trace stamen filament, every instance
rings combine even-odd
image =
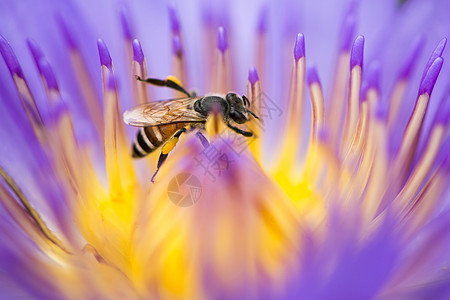
[[[58,20],[62,31],[68,45],[69,55],[72,67],[79,86],[79,89],[82,93],[84,102],[91,120],[94,125],[99,137],[103,137],[103,121],[101,117],[103,115],[99,97],[96,92],[91,75],[87,72],[88,69],[85,61],[83,58],[79,48],[78,48],[73,36],[62,17],[61,16]]]
[[[133,74],[138,76],[141,78],[147,78],[146,69],[146,62],[141,45],[140,41],[136,39],[132,42],[133,52],[133,59],[132,64]],[[148,85],[144,82],[136,80],[133,75],[132,81],[133,79],[133,88],[135,96],[135,100],[136,104],[143,104],[149,101],[148,91],[147,87]]]
[[[420,87],[417,101],[403,136],[399,151],[398,151],[393,168],[394,174],[401,180],[397,180],[397,182],[402,183],[406,176],[413,159],[416,149],[422,127],[423,122],[428,105],[428,102],[433,88],[442,67],[443,59],[439,56],[433,63],[426,72],[426,73]]]
[[[217,52],[217,57],[215,65],[215,80],[213,84],[213,90],[222,93],[226,94],[230,90],[231,78],[228,49],[228,44],[224,27],[219,27],[218,34]]]
[[[25,111],[30,123],[38,139],[42,145],[46,145],[46,134],[44,128],[43,120],[37,106],[34,98],[29,88],[24,76],[23,72],[15,55],[11,47],[7,41],[0,34],[0,52],[3,57],[18,91],[20,100],[23,107]]]
[[[249,70],[249,74],[247,84],[247,96],[250,101],[250,109],[261,119],[256,121],[253,117],[247,126],[249,130],[255,134],[256,140],[250,143],[249,147],[252,152],[259,161],[261,158],[261,125],[264,121],[261,111],[262,100],[261,83],[256,69],[257,68],[253,67]]]
[[[265,80],[266,66],[265,64],[267,52],[267,26],[268,10],[267,6],[263,6],[261,10],[258,23],[258,30],[256,38],[256,46],[255,51],[256,63],[256,67],[259,71],[259,75],[262,82],[266,82]]]
[[[399,194],[394,202],[404,213],[411,210],[414,205],[414,203],[409,202],[414,196],[424,181],[430,170],[440,149],[446,133],[445,124],[440,123],[434,126],[433,130],[431,132],[429,141],[425,150],[417,164]]]
[[[302,140],[303,107],[304,98],[306,65],[305,54],[305,43],[303,34],[299,33],[297,36],[294,51],[294,56],[291,86],[289,100],[287,110],[287,116],[285,122],[286,133],[282,145],[282,152],[280,156],[280,169],[287,170],[292,170],[295,164],[291,162],[297,155],[300,143],[296,142]]]
[[[316,67],[311,67],[308,71],[308,81],[311,98],[312,117],[311,122],[311,143],[316,143],[318,138],[318,134],[323,130],[324,126],[325,119],[324,98],[322,89],[317,72]]]
[[[395,84],[393,89],[391,95],[389,103],[390,105],[388,119],[388,128],[391,130],[398,115],[398,114],[407,86],[411,73],[417,63],[418,59],[417,58],[423,50],[424,42],[424,36],[418,36],[414,41],[412,46],[407,54],[399,75],[399,78]]]
[[[104,138],[106,166],[109,184],[111,201],[123,201],[127,199],[131,199],[133,192],[132,188],[135,184],[134,171],[132,165],[130,152],[123,125],[119,99],[111,59],[107,48],[103,41],[99,38],[98,46],[101,64],[103,84],[105,113],[105,131]]]
[[[351,140],[355,132],[356,128],[359,118],[359,102],[362,74],[363,58],[364,36],[358,36],[353,44],[352,53],[350,60],[350,74],[349,92],[345,127],[344,125],[343,140],[341,150],[344,154],[350,146]]]

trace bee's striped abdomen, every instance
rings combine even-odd
[[[133,158],[140,158],[145,156],[149,154],[155,150],[163,144],[178,130],[185,126],[181,124],[175,123],[177,124],[170,124],[158,126],[144,127],[140,129],[135,140],[133,144],[132,153]]]

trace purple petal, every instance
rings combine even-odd
[[[320,80],[318,74],[317,69],[315,65],[310,65],[308,69],[307,70],[307,79],[308,85],[313,85],[311,84],[318,83],[320,86]]]
[[[364,37],[360,35],[355,40],[352,47],[350,62],[350,69],[352,69],[356,66],[360,66],[362,69],[363,65],[364,47]]]
[[[341,299],[371,299],[375,297],[382,286],[389,279],[390,272],[395,264],[397,252],[395,240],[392,234],[388,232],[388,228],[384,229],[369,241],[364,246],[359,252],[349,253],[343,257],[329,280],[322,289],[322,294],[320,299],[335,299],[337,294]]]
[[[69,113],[69,110],[67,106],[64,101],[58,101],[52,106],[50,110],[50,114],[53,119],[54,120],[58,120],[64,114]]]
[[[169,15],[170,20],[171,30],[173,34],[178,35],[180,32],[180,24],[179,19],[176,12],[175,8],[173,5],[169,5],[168,7]]]
[[[267,5],[266,5],[261,8],[261,9],[258,22],[258,31],[259,33],[263,33],[267,31],[268,15],[268,9]]]
[[[256,67],[255,68],[254,66],[250,68],[249,73],[248,79],[251,84],[254,85],[258,80],[259,82],[259,77],[257,72]]]
[[[305,44],[304,35],[301,33],[299,33],[296,38],[296,40],[294,48],[294,57],[296,61],[305,56]]]
[[[409,77],[422,51],[425,44],[425,39],[423,35],[420,35],[415,38],[411,47],[406,55],[406,58],[399,75],[400,78],[404,79]]]
[[[339,48],[341,52],[347,51],[350,49],[353,39],[357,22],[357,20],[355,15],[356,5],[354,1],[353,3],[351,3],[347,13],[345,17],[344,16],[344,21],[342,27],[339,42]]]
[[[129,21],[124,11],[121,11],[120,13],[120,17],[122,28],[122,29],[124,36],[127,40],[131,40],[133,35],[131,29]]]
[[[60,26],[59,27],[62,32],[62,33],[67,44],[71,49],[76,48],[76,43],[72,32],[69,28],[61,15],[57,15],[56,19]]]
[[[33,57],[37,67],[40,73],[42,73],[40,68],[39,63],[40,60],[43,56],[43,54],[41,50],[33,40],[27,39],[27,44],[30,51]]]
[[[445,48],[447,41],[446,37],[445,39],[444,37],[438,44],[431,55],[425,67],[425,70],[421,81],[423,81],[426,74],[433,63],[435,62],[436,58],[441,57],[442,54]]]
[[[116,88],[116,80],[114,74],[111,72],[110,72],[107,84],[107,88],[110,90],[115,90]]]
[[[22,78],[24,77],[23,74],[22,70],[18,61],[11,47],[7,41],[0,34],[0,51],[7,66],[11,74],[12,75],[16,75]]]
[[[181,57],[183,53],[183,50],[182,45],[180,39],[178,35],[174,35],[172,41],[173,52],[176,56]]]
[[[43,57],[39,60],[38,64],[39,68],[47,83],[48,88],[51,90],[58,90],[58,85],[52,69],[50,65],[45,57]]]
[[[102,66],[106,66],[108,69],[112,69],[112,60],[109,52],[106,45],[102,39],[98,39],[97,44],[99,53],[100,61],[100,62]]]
[[[199,130],[196,134],[201,143],[204,148],[206,148],[210,146],[210,144],[204,135],[203,135]]]
[[[368,87],[376,89],[378,91],[380,91],[380,64],[378,61],[374,61],[369,64],[369,66],[367,70],[367,77]]]
[[[419,95],[424,95],[422,94],[426,93],[429,95],[431,95],[433,89],[443,64],[443,58],[441,57],[437,57],[428,69],[424,75],[419,90]]]
[[[225,31],[223,27],[219,27],[218,32],[218,49],[223,53],[227,50],[228,46],[228,41],[227,43],[226,35]]]
[[[449,99],[450,98],[446,97],[441,102],[441,104],[437,112],[435,121],[436,123],[440,123],[447,124],[449,120],[450,116],[450,104]]]
[[[133,59],[140,64],[142,64],[144,60],[144,56],[140,41],[136,39],[134,39],[132,44],[133,48]]]

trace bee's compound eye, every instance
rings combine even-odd
[[[233,110],[231,110],[230,113],[230,118],[234,121],[239,124],[242,124],[246,122],[247,120],[247,119],[243,113]]]

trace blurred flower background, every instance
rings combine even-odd
[[[445,37],[450,36],[449,1],[259,1],[101,1],[4,1],[0,1],[0,50],[4,60],[0,65],[0,139],[0,294],[2,299],[445,299],[450,298],[450,248],[448,98],[450,90]],[[211,146],[205,149],[195,134],[184,135],[152,184],[150,182],[158,154],[134,162],[129,151],[137,130],[122,123],[122,112],[140,103],[179,96],[168,89],[148,87],[134,80],[135,75],[163,78],[175,74],[188,90],[195,89],[199,94],[234,91],[247,96],[263,122],[252,121],[247,125],[258,137],[246,140],[226,131],[214,139],[210,136]],[[182,172],[199,178],[201,193],[196,204],[181,208],[170,201],[169,182]],[[203,167],[206,150],[215,149],[229,163],[220,171]]]

